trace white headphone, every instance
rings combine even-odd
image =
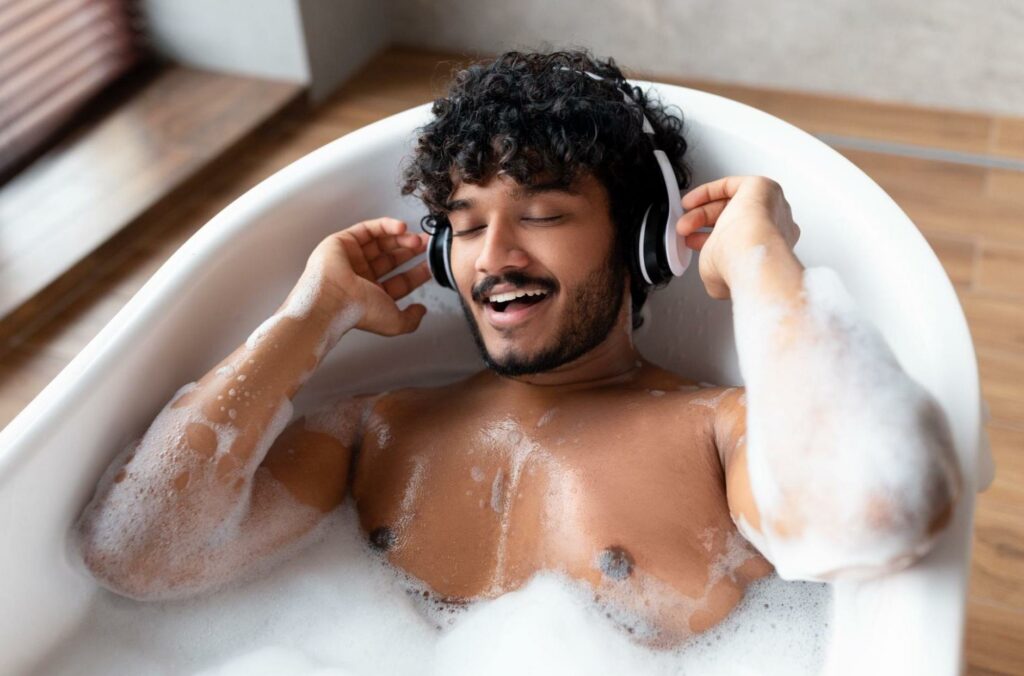
[[[683,274],[690,264],[693,251],[686,246],[683,238],[677,235],[675,225],[683,213],[680,190],[673,169],[665,152],[656,146],[654,129],[642,108],[632,97],[628,90],[620,84],[619,88],[626,102],[635,106],[640,110],[643,121],[643,131],[651,141],[654,156],[664,181],[665,196],[648,205],[634,239],[635,269],[640,271],[647,284],[654,286],[668,281]],[[427,258],[431,274],[440,285],[455,290],[456,286],[450,263],[452,229],[446,218],[439,218],[428,243]],[[582,73],[596,80],[606,79],[588,71],[576,71],[566,66],[558,66],[559,69]]]

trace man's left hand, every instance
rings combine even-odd
[[[695,187],[682,198],[682,206],[686,212],[676,223],[677,233],[685,238],[686,246],[700,252],[699,271],[709,295],[715,299],[730,299],[729,279],[733,262],[752,247],[760,245],[784,246],[792,250],[800,236],[800,227],[793,221],[790,207],[778,182],[762,176],[730,176]],[[695,232],[706,226],[714,227],[711,233]]]

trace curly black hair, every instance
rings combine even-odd
[[[682,111],[675,115],[639,87],[630,85],[613,59],[599,60],[584,48],[566,51],[538,52],[509,51],[491,60],[478,61],[454,73],[446,95],[432,102],[433,119],[419,130],[415,152],[402,170],[402,195],[417,193],[429,210],[420,225],[428,233],[447,220],[447,207],[458,180],[473,184],[485,183],[500,170],[524,186],[550,180],[561,186],[571,186],[581,171],[591,172],[608,192],[617,248],[630,277],[634,330],[642,324],[640,313],[650,289],[633,263],[632,242],[647,205],[664,195],[663,181],[649,139],[643,131],[639,105],[654,128],[656,145],[667,154],[682,192],[690,185],[690,171],[684,159],[687,143],[683,135]],[[605,79],[596,81],[582,71],[593,73]],[[622,93],[628,90],[634,102],[627,102]]]

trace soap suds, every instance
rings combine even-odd
[[[250,334],[245,343],[246,347],[251,350],[255,348],[270,332],[281,320],[281,315],[275,314],[266,319]],[[227,371],[224,375],[230,375]]]
[[[251,553],[281,538],[298,524],[312,523],[316,516],[305,506],[295,503],[273,478],[262,474],[254,485],[258,466],[272,443],[288,423],[292,413],[292,403],[283,397],[274,410],[268,426],[244,462],[233,448],[240,432],[234,423],[234,409],[229,409],[224,422],[215,422],[205,415],[198,403],[182,398],[197,387],[193,382],[179,389],[142,435],[113,461],[101,479],[95,494],[80,518],[78,532],[97,579],[126,595],[142,598],[173,598],[220,586],[236,574]],[[242,527],[243,520],[260,520],[260,528]]]
[[[348,397],[338,397],[320,406],[305,415],[304,427],[308,430],[325,434],[335,439],[347,448],[351,448],[355,442],[355,438],[361,415],[360,403]]]
[[[552,408],[545,411],[538,420],[535,427],[539,428],[543,427],[549,423],[554,416],[556,412],[557,408]]]
[[[399,515],[392,529],[397,547],[402,547],[408,538],[408,534],[416,513],[416,509],[426,473],[429,465],[428,460],[424,455],[411,456],[412,466],[409,477],[403,491],[403,495],[399,507]]]
[[[803,281],[808,312],[798,317],[753,295],[733,294],[735,329],[740,367],[747,387],[747,452],[751,486],[761,514],[761,535],[742,519],[737,525],[787,579],[829,579],[840,570],[876,574],[895,567],[910,546],[925,551],[934,539],[925,532],[931,514],[958,482],[958,473],[947,421],[932,397],[903,371],[880,333],[863,317],[835,272],[824,267],[806,269]],[[764,250],[755,249],[749,260],[737,268],[757,285]]]
[[[504,505],[504,491],[505,487],[504,480],[504,471],[499,468],[495,474],[492,484],[491,489],[490,505],[492,510],[498,514],[502,513]]]
[[[390,444],[392,440],[392,433],[390,427],[385,418],[371,411],[366,426],[367,434],[375,440],[378,449],[382,450],[387,448]]]
[[[696,674],[703,676],[813,676],[821,666],[830,617],[830,591],[825,584],[785,582],[773,576],[754,583],[734,613],[722,623],[671,650],[650,650],[609,619],[588,586],[551,572],[538,574],[526,586],[493,600],[457,605],[440,603],[423,587],[385,563],[366,542],[350,500],[331,514],[302,550],[259,577],[189,601],[137,603],[102,590],[76,633],[64,641],[35,672],[62,676],[85,673],[193,673],[247,676],[264,673],[303,676],[338,674],[413,676],[479,676],[646,674],[653,676]]]
[[[687,399],[687,403],[712,409],[716,409],[724,397],[728,396],[735,388],[726,388],[712,396],[697,396]]]
[[[500,516],[495,569],[486,595],[495,596],[505,591],[503,585],[507,572],[507,544],[511,522],[512,502],[519,494],[519,488],[524,469],[528,463],[548,461],[550,457],[537,442],[526,435],[515,418],[509,416],[485,425],[478,435],[478,443],[485,448],[489,448],[505,461],[508,468],[508,476],[503,476],[503,470],[499,470],[492,485],[491,506]]]
[[[717,529],[712,527],[708,527],[703,530],[699,536],[699,540],[706,551],[711,552],[712,550],[714,539]]]

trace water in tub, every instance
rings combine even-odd
[[[191,599],[141,603],[102,590],[79,630],[38,668],[39,673],[384,674],[815,674],[821,665],[829,626],[830,594],[826,584],[783,581],[772,574],[752,582],[738,604],[721,623],[666,645],[641,608],[680,607],[674,591],[652,582],[645,585],[628,552],[609,547],[593,562],[605,582],[598,588],[554,569],[537,571],[515,587],[486,599],[452,604],[436,598],[420,581],[386,562],[390,547],[412,530],[423,506],[429,455],[414,456],[401,489],[391,531],[369,531],[349,498],[287,552],[289,556],[255,577]],[[557,426],[558,410],[553,408],[537,418],[528,434],[508,419],[498,418],[481,427],[480,435],[505,442],[514,458],[507,471],[490,472],[473,465],[465,480],[480,487],[479,510],[499,513],[504,536],[512,497],[529,461],[535,466],[545,461],[545,448],[529,439]],[[733,575],[751,555],[751,547],[737,532],[710,532],[697,543],[720,551],[710,567],[709,580]],[[834,277],[815,272],[804,280],[828,327],[853,315]],[[811,578],[831,569],[833,548],[819,549],[820,540],[778,552],[778,560]],[[279,515],[265,515],[266,529],[283,529],[283,514],[296,523],[309,508],[289,500],[260,474],[266,488],[245,507],[257,516],[272,497]],[[881,378],[896,374],[876,334],[853,334],[860,340],[853,348]],[[231,421],[244,417],[241,385],[227,391],[241,412],[226,402],[220,424],[210,432],[211,449],[233,444]],[[752,477],[766,496],[797,476],[763,457],[750,460],[768,464]],[[754,335],[749,327],[738,327],[737,337],[748,380],[768,360],[743,343]],[[279,337],[289,323],[280,319],[260,327],[245,347],[250,350]],[[369,420],[370,445],[382,450],[393,443],[393,430]],[[160,412],[169,419],[165,429],[188,430],[187,406]],[[201,490],[204,477],[196,471],[165,479],[179,488]],[[208,561],[231,561],[229,532],[235,521],[209,541],[227,542],[228,554],[200,552]],[[287,402],[272,414],[271,437],[280,432],[293,412]],[[857,445],[833,449],[841,465],[872,449]],[[915,431],[896,419],[880,438],[901,438]],[[922,393],[905,383],[891,388],[903,401],[921,399]],[[712,398],[689,392],[693,406],[715,406],[720,390]],[[132,527],[132,514],[124,522],[98,524],[114,533]],[[652,401],[663,401],[674,395],[653,387],[644,394]],[[511,570],[510,553],[498,547],[497,564]],[[115,461],[104,482],[124,481]],[[616,598],[615,588],[635,590],[639,599]],[[160,503],[160,495],[143,495],[138,507]],[[889,551],[869,552],[871,561],[889,561]],[[217,375],[239,381],[243,373],[233,368]],[[615,585],[632,574],[640,583],[629,588]],[[144,463],[133,471],[159,473],[158,466]],[[835,430],[863,429],[852,419]],[[182,527],[204,526],[202,513]],[[327,333],[337,337],[344,328],[341,322]],[[773,321],[767,312],[756,315],[759,321]],[[171,402],[188,397],[186,386]],[[759,444],[751,444],[752,455],[763,452]],[[827,393],[838,384],[819,384]],[[868,485],[872,476],[853,477]],[[741,522],[741,531],[757,535]]]

